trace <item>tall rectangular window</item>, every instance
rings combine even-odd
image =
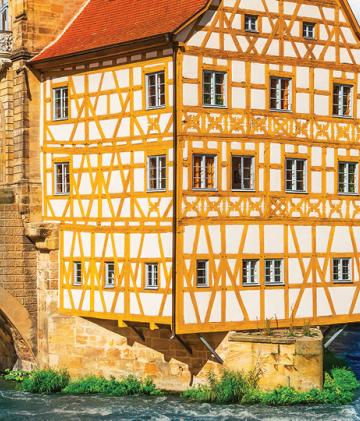
[[[105,287],[112,288],[110,287],[114,287],[115,283],[115,266],[114,262],[105,262]]]
[[[206,106],[222,107],[226,106],[226,73],[222,72],[214,71],[203,71],[203,104]]]
[[[232,190],[254,190],[254,158],[250,156],[232,156]]]
[[[148,190],[153,191],[166,190],[166,156],[152,156],[148,158],[148,169],[147,173],[148,183]]]
[[[334,84],[333,93],[333,115],[343,117],[351,117],[352,113],[352,86],[339,84]]]
[[[147,108],[150,109],[164,107],[165,105],[165,97],[166,99],[165,90],[165,71],[160,71],[162,72],[157,72],[146,75],[147,104]]]
[[[283,282],[283,271],[282,267],[283,263],[281,259],[267,259],[269,260],[265,260],[265,283],[268,284],[282,284]]]
[[[77,262],[79,261],[73,263],[73,281],[74,285],[81,285],[82,283],[82,266],[81,262]]]
[[[197,287],[208,287],[209,285],[208,272],[208,261],[206,260],[198,260],[196,263],[196,283]]]
[[[259,264],[258,260],[243,260],[243,271],[242,269],[243,277],[243,284],[246,285],[255,285],[259,283],[258,264]]]
[[[333,282],[351,282],[352,280],[352,270],[351,259],[349,258],[334,258],[332,262],[333,262]]]
[[[0,31],[8,31],[9,29],[8,7],[8,0],[3,0],[1,1],[0,2]]]
[[[338,179],[338,192],[345,194],[358,194],[358,164],[354,162],[339,162]]]
[[[146,263],[145,266],[145,288],[150,289],[157,289],[158,287],[159,270],[158,263]]]
[[[292,94],[291,96],[292,82],[290,78],[271,77],[270,84],[270,109],[277,111],[291,111],[292,107]]]
[[[216,169],[217,161],[216,156],[212,155],[193,155],[193,188],[198,190],[203,189],[216,189],[217,183],[217,173]]]
[[[68,88],[66,87],[59,87],[61,88],[57,88],[53,89],[53,119],[56,120],[63,120],[68,119]]]
[[[245,15],[245,31],[248,32],[257,32],[258,30],[258,16],[254,15]]]
[[[306,160],[300,159],[286,159],[286,191],[291,192],[306,192]]]
[[[303,37],[307,39],[315,39],[315,23],[307,22],[303,22]]]
[[[69,162],[58,162],[60,163],[55,163],[55,194],[61,195],[61,194],[65,195],[70,193],[70,167]]]

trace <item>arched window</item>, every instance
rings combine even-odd
[[[9,29],[8,9],[8,0],[0,0],[0,31],[8,31]]]

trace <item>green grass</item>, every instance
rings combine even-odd
[[[71,382],[63,391],[63,393],[70,394],[104,394],[112,396],[146,395],[153,396],[162,395],[162,392],[157,388],[151,378],[147,378],[144,380],[140,380],[133,376],[129,376],[120,380],[113,378],[110,380],[100,377],[92,376],[88,377]]]
[[[355,392],[360,385],[352,371],[347,368],[334,368],[329,372],[325,373],[325,380],[323,390],[313,389],[308,392],[299,392],[292,388],[288,387],[280,387],[273,391],[269,392],[262,391],[258,389],[257,384],[250,380],[252,378],[241,373],[225,371],[219,379],[215,379],[213,375],[209,376],[208,384],[194,387],[187,390],[182,396],[193,401],[210,402],[221,404],[228,404],[232,403],[245,404],[258,404],[274,406],[305,404],[328,404],[341,405],[353,402]]]
[[[29,377],[24,379],[21,385],[21,391],[28,392],[38,394],[48,394],[61,392],[69,383],[70,378],[68,373],[66,371],[46,370],[36,370],[38,371],[33,371]]]

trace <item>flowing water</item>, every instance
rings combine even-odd
[[[353,404],[340,407],[328,406],[313,406],[281,407],[277,408],[256,406],[246,407],[238,405],[229,405],[223,406],[206,404],[190,403],[176,397],[139,398],[141,397],[114,398],[99,396],[64,396],[60,395],[40,396],[27,394],[16,391],[10,384],[0,383],[0,421],[19,421],[34,420],[39,421],[114,420],[206,420],[239,420],[246,421],[255,420],[278,421],[349,421],[360,420],[360,393]],[[360,379],[360,326],[351,327],[337,340],[332,349],[347,359]]]

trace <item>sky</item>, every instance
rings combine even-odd
[[[354,12],[360,22],[360,0],[348,0],[354,11]]]

